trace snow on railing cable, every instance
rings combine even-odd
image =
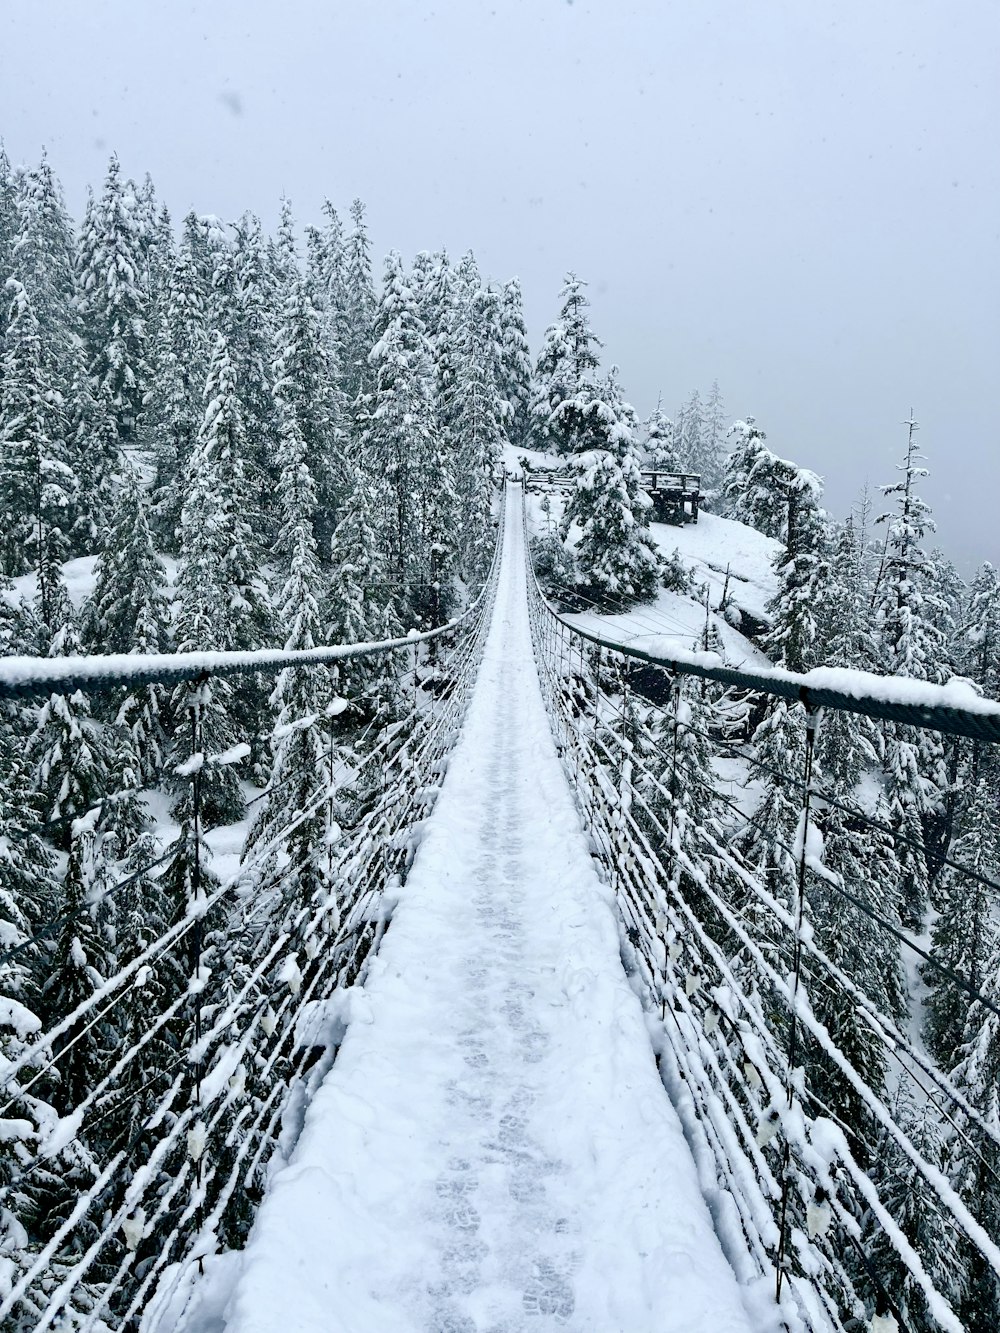
[[[805,673],[793,673],[780,668],[747,668],[726,666],[717,653],[685,650],[665,637],[659,646],[655,639],[647,640],[643,649],[571,623],[542,597],[546,610],[574,634],[595,645],[665,670],[804,704],[811,708],[831,708],[970,738],[1000,741],[1000,704],[980,696],[970,682],[959,678],[942,685],[848,669],[819,667]]]

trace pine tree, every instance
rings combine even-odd
[[[167,649],[166,571],[154,551],[140,478],[135,468],[127,466],[104,551],[97,562],[95,589],[84,613],[85,635],[90,652],[154,654]],[[138,777],[144,785],[156,781],[162,772],[165,747],[166,705],[164,688],[156,684],[128,687],[117,708],[117,722],[130,736],[128,763],[134,760]]]
[[[386,261],[384,289],[376,326],[378,338],[370,358],[373,387],[366,409],[365,455],[368,465],[385,479],[386,512],[379,516],[380,539],[389,561],[389,576],[400,589],[398,606],[421,600],[431,579],[426,550],[422,546],[421,515],[415,502],[418,480],[428,461],[439,448],[430,374],[430,357],[426,337],[397,252],[391,252]]]
[[[73,237],[58,183],[44,154],[38,169],[26,171],[19,177],[16,202],[17,233],[12,248],[10,273],[22,283],[38,322],[41,364],[47,387],[47,433],[65,459],[69,395],[79,359],[79,334],[75,295]]]
[[[335,531],[331,548],[331,577],[323,612],[326,642],[335,644],[374,642],[401,636],[401,628],[393,609],[387,565],[377,539],[374,516],[383,511],[386,503],[376,493],[385,482],[369,478],[361,468],[354,473],[354,487]],[[389,657],[346,661],[338,667],[338,694],[352,701],[355,715],[366,721],[380,711],[384,719],[395,715],[398,699],[398,662]]]
[[[965,1270],[959,1254],[957,1231],[948,1212],[912,1162],[887,1134],[881,1135],[873,1171],[882,1201],[903,1233],[916,1250],[932,1283],[958,1309],[966,1287]],[[869,1259],[869,1268],[877,1274],[911,1329],[930,1328],[935,1322],[928,1314],[925,1297],[909,1270],[904,1268],[889,1240],[875,1219],[871,1218],[869,1234],[862,1237]],[[935,1107],[930,1102],[918,1107],[912,1095],[901,1086],[893,1110],[893,1118],[925,1160],[940,1170],[945,1166],[945,1140]]]
[[[321,551],[327,550],[339,507],[344,498],[344,438],[341,423],[341,406],[334,389],[333,374],[326,354],[319,317],[309,297],[306,284],[296,270],[288,280],[277,340],[277,353],[273,369],[274,395],[280,419],[292,415],[304,443],[316,487],[316,502],[312,516],[317,544]]]
[[[59,914],[64,923],[57,940],[41,996],[46,1024],[51,1027],[67,1018],[99,989],[111,969],[94,918],[94,895],[97,888],[96,841],[90,821],[78,820],[73,824],[68,867],[62,889]],[[99,1080],[115,1038],[105,1023],[91,1024],[85,1014],[52,1044],[59,1074],[52,1100],[61,1114],[68,1115]]]
[[[873,670],[877,650],[871,627],[870,594],[865,571],[865,554],[852,517],[840,527],[833,542],[826,581],[818,588],[814,612],[818,636],[816,660],[826,666],[862,670]],[[852,799],[864,773],[877,771],[882,759],[882,734],[874,720],[840,710],[829,710],[824,717],[817,744],[818,759],[828,787]]]
[[[224,330],[233,365],[237,393],[242,410],[248,468],[254,485],[253,504],[261,517],[264,540],[276,533],[282,519],[275,500],[279,478],[278,451],[279,414],[274,390],[273,373],[277,354],[275,313],[278,301],[266,263],[260,221],[252,215],[246,215],[238,222],[230,259],[234,288],[227,310]]]
[[[818,600],[830,577],[826,549],[827,519],[819,504],[823,485],[814,473],[789,466],[783,487],[788,499],[787,548],[774,559],[779,588],[767,606],[772,625],[763,644],[774,663],[794,672],[803,672],[818,664],[816,608]]]
[[[975,990],[982,990],[1000,944],[1000,938],[994,916],[993,893],[981,882],[946,867],[943,877],[943,908],[933,927],[931,953],[933,960],[957,975]],[[997,762],[991,753],[976,778],[963,823],[963,831],[952,849],[951,858],[987,880],[1000,877],[1000,828],[997,824],[996,794]],[[929,1047],[941,1063],[949,1066],[962,1039],[970,1004],[968,992],[931,964],[924,964],[924,980],[932,992],[925,1009],[925,1032]]]
[[[285,668],[279,675],[270,701],[277,718],[271,740],[271,764],[267,790],[248,842],[248,850],[269,842],[297,819],[296,825],[282,845],[281,900],[291,909],[307,909],[328,882],[325,874],[331,815],[329,803],[321,800],[331,781],[330,743],[323,731],[323,717],[330,694],[329,673],[323,668]],[[294,417],[287,416],[282,429],[282,510],[285,517],[278,545],[289,566],[281,597],[279,616],[286,635],[284,646],[287,651],[311,649],[320,641],[320,574],[312,522],[316,498],[305,445]],[[260,873],[270,873],[280,854],[275,850]]]
[[[360,394],[368,392],[372,383],[373,374],[369,367],[369,354],[375,340],[374,329],[376,306],[364,205],[356,199],[350,209],[353,228],[346,239],[344,263],[344,303],[341,317],[339,338],[341,347],[340,372],[340,387],[346,402],[353,405]]]
[[[971,586],[962,619],[961,637],[965,650],[960,662],[961,669],[976,682],[988,697],[995,699],[1000,698],[1000,579],[992,565],[984,562]]]
[[[13,278],[6,283],[6,293],[10,299],[7,330],[0,365],[0,568],[6,574],[19,574],[31,566],[51,568],[59,565],[67,553],[66,530],[70,524],[73,502],[73,476],[49,430],[52,402],[36,315],[23,285]],[[49,606],[43,599],[43,616],[48,619]]]
[[[872,913],[898,927],[898,904],[892,889],[896,868],[890,839],[842,810],[830,809],[824,817],[824,864],[850,898],[819,876],[811,876],[808,896],[817,947],[869,997],[881,1012],[897,1023],[904,1023],[907,1009],[906,990],[896,939],[867,913]],[[849,992],[821,974],[814,985],[807,982],[813,1008],[840,1050],[877,1096],[885,1093],[886,1049]],[[860,1096],[822,1051],[816,1051],[809,1060],[809,1085],[822,1101],[854,1129],[865,1148],[855,1141],[854,1153],[864,1163],[875,1142],[875,1126]],[[854,796],[839,789],[835,795],[845,803]],[[831,779],[824,779],[824,790],[832,789]]]
[[[462,351],[454,421],[457,505],[450,523],[458,525],[460,562],[464,576],[469,580],[481,577],[490,559],[490,508],[496,471],[500,464],[504,435],[505,401],[502,396],[502,350],[497,337],[499,303],[495,291],[488,289],[478,291],[472,301]],[[448,536],[449,516],[443,511],[439,520],[440,540]]]
[[[704,503],[715,508],[724,483],[727,452],[725,418],[721,395],[717,381],[713,381],[709,395],[704,407],[697,457],[697,470],[701,478],[701,487]]]
[[[524,319],[521,287],[518,278],[511,278],[502,289],[499,319],[501,344],[500,389],[503,405],[503,423],[507,438],[515,448],[529,448],[532,440],[531,402],[532,398],[532,375],[529,344]]]
[[[702,460],[702,439],[704,432],[704,414],[699,391],[695,389],[686,403],[677,413],[677,448],[686,470],[700,473]]]
[[[5,282],[7,277],[13,272],[13,250],[18,228],[15,180],[13,171],[2,141],[0,141],[0,281]],[[0,343],[4,332],[6,323],[6,312],[0,305]]]
[[[763,443],[766,437],[751,416],[744,421],[736,421],[730,429],[727,438],[733,441],[733,448],[727,460],[723,488],[725,516],[755,528],[759,531],[778,540],[784,540],[787,518],[787,496],[781,485],[782,463]]]
[[[536,391],[532,406],[533,429],[537,447],[552,448],[561,453],[578,452],[589,447],[579,442],[576,415],[571,405],[594,379],[599,362],[598,350],[602,345],[589,326],[589,302],[584,291],[585,283],[570,272],[560,295],[563,302],[559,319],[547,329],[536,365]]]
[[[89,700],[78,690],[68,694],[51,694],[38,710],[34,731],[27,743],[26,755],[32,771],[32,787],[39,795],[46,820],[58,822],[57,839],[65,847],[72,821],[81,818],[102,800],[108,789],[107,754],[105,738],[90,716]],[[78,656],[82,651],[73,613],[62,582],[55,587],[53,620],[56,626],[49,650],[49,656]]]
[[[219,334],[207,380],[205,416],[189,466],[187,494],[181,518],[181,556],[177,587],[179,609],[176,632],[179,651],[252,649],[266,645],[270,634],[266,592],[260,584],[260,555],[254,552],[253,536],[239,509],[243,485],[243,426],[231,362],[225,341]],[[211,756],[228,751],[239,741],[256,736],[260,704],[252,677],[241,682],[238,692],[224,678],[214,681],[200,712],[200,749]],[[204,785],[206,821],[224,823],[239,816],[243,800],[231,767],[214,766],[206,771]],[[174,696],[174,709],[178,722],[178,759],[185,758],[186,739],[182,716],[191,709],[191,691],[180,686]]]
[[[181,242],[167,277],[163,295],[164,306],[154,345],[158,374],[152,388],[148,422],[154,434],[155,477],[153,487],[154,511],[157,532],[165,550],[176,552],[178,548],[180,519],[187,468],[202,415],[202,395],[207,373],[210,347],[207,322],[207,297],[199,267],[200,235],[196,219],[189,214]]]
[[[657,406],[645,423],[647,466],[656,471],[681,472],[683,469],[677,447],[674,423],[662,413],[661,402],[658,398]]]
[[[879,519],[889,525],[883,565],[875,592],[875,628],[879,651],[878,666],[885,674],[933,682],[943,680],[944,637],[932,622],[937,604],[929,562],[922,541],[934,528],[929,509],[916,490],[917,483],[927,472],[919,466],[914,437],[918,424],[910,417],[906,458],[900,468],[903,480],[882,488],[884,494],[896,498],[896,511]],[[887,736],[886,779],[894,827],[924,846],[923,853],[899,850],[904,869],[903,921],[917,928],[926,909],[932,869],[930,850],[932,843],[940,843],[946,810],[943,795],[948,785],[945,751],[939,734],[892,723]]]
[[[634,442],[634,415],[623,401],[613,374],[601,390],[582,391],[574,401],[577,440],[587,440],[591,451],[580,455],[576,463],[577,477],[560,525],[561,536],[575,546],[577,587],[588,598],[617,605],[650,599],[661,578],[661,559],[648,529],[651,502],[642,488]]]
[[[149,296],[143,285],[144,270],[135,187],[132,182],[121,183],[118,158],[111,157],[102,198],[90,215],[91,232],[83,237],[78,269],[84,337],[92,392],[106,401],[121,447],[129,446],[135,439],[148,382],[146,314]]]
[[[977,1000],[969,1008],[962,1037],[953,1062],[952,1078],[984,1121],[986,1128],[969,1118],[963,1125],[964,1134],[954,1140],[949,1174],[953,1183],[978,1220],[993,1238],[1000,1234],[1000,1124],[1000,1021],[995,1011]],[[961,1314],[969,1333],[987,1333],[996,1328],[1000,1302],[1000,1281],[976,1248],[967,1244],[959,1267],[967,1282]],[[1000,1008],[1000,957],[995,927],[991,931],[994,949],[983,970],[982,993],[992,1006]]]

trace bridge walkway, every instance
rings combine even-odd
[[[273,1177],[224,1310],[211,1327],[235,1333],[513,1333],[565,1329],[609,1333],[748,1333],[752,1326],[716,1235],[677,1116],[660,1084],[641,1008],[620,966],[614,903],[599,879],[549,730],[530,643],[519,495],[509,494],[500,585],[485,656],[463,732],[392,921],[335,1063],[311,1104],[290,1162]]]

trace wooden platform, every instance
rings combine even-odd
[[[700,478],[698,474],[643,470],[641,474],[643,486],[652,499],[654,521],[678,526],[697,522],[700,503]],[[525,470],[524,483],[526,491],[537,493],[567,493],[575,483],[572,473],[562,468]]]

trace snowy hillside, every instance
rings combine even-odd
[[[773,561],[782,548],[780,543],[743,524],[702,511],[697,523],[680,526],[653,523],[650,528],[654,539],[666,558],[676,551],[693,578],[689,595],[661,589],[653,602],[642,604],[618,614],[585,613],[572,616],[576,624],[603,627],[604,631],[626,642],[639,643],[644,637],[673,640],[681,647],[703,646],[706,627],[706,586],[708,623],[716,638],[728,665],[767,664],[767,658],[748,636],[768,620],[766,606],[778,586]],[[544,512],[542,495],[527,496],[529,524],[539,534],[558,521],[564,499],[558,494],[548,495],[549,513]],[[533,468],[549,470],[562,464],[547,453],[517,450],[517,460],[527,456]],[[725,599],[726,613],[720,611]]]

